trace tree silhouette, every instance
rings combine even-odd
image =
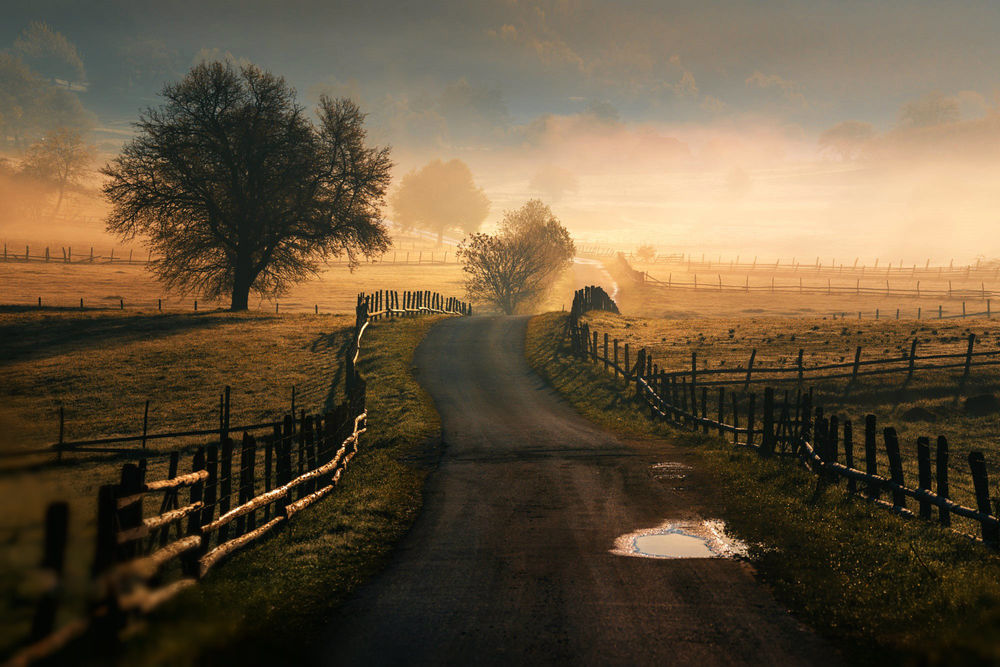
[[[509,316],[521,306],[537,300],[550,288],[561,272],[571,264],[576,250],[568,232],[544,203],[537,199],[529,201],[519,209],[506,212],[497,235],[472,234],[461,245],[458,252],[466,277],[466,289],[471,297],[493,303]]]
[[[152,268],[170,287],[201,290],[209,296],[231,295],[231,309],[246,310],[250,291],[272,296],[318,271],[321,260],[344,254],[355,265],[359,254],[367,256],[384,253],[390,241],[381,217],[391,166],[388,149],[367,147],[363,113],[351,100],[320,98],[317,123],[310,122],[284,79],[252,65],[237,68],[231,63],[213,62],[196,65],[181,82],[163,88],[164,105],[141,114],[137,127],[140,135],[124,147],[121,155],[102,170],[109,178],[103,190],[114,206],[106,224],[109,230],[127,238],[142,235],[162,257]]]
[[[489,212],[490,203],[484,192],[474,184],[471,171],[463,161],[455,159],[445,163],[439,159],[429,163],[419,170],[406,174],[391,199],[394,215],[398,224],[405,228],[420,228],[437,232],[437,241],[440,246],[446,230],[459,230],[468,233],[476,232]]]
[[[55,184],[59,195],[51,216],[58,214],[67,186],[77,183],[80,177],[87,172],[94,158],[94,148],[84,141],[80,132],[72,129],[62,128],[46,133],[42,138],[29,147],[22,168],[27,174]]]

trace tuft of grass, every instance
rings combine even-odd
[[[904,520],[845,494],[842,485],[816,493],[816,478],[787,460],[762,459],[752,452],[736,449],[718,437],[691,434],[651,420],[638,402],[622,397],[622,385],[601,369],[572,357],[562,338],[565,316],[549,314],[533,318],[528,327],[526,351],[530,364],[584,416],[601,425],[635,436],[657,437],[696,451],[702,469],[713,481],[713,493],[731,534],[751,545],[749,557],[760,578],[795,615],[840,647],[851,661],[858,664],[996,664],[1000,659],[1000,556],[977,543],[930,523]]]

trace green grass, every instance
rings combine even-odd
[[[765,460],[750,452],[737,450],[717,437],[693,434],[651,421],[636,402],[622,397],[621,384],[595,366],[573,359],[561,338],[564,316],[550,314],[534,318],[528,328],[527,352],[530,364],[588,418],[597,423],[634,436],[653,437],[694,449],[715,487],[711,491],[730,532],[750,545],[750,559],[760,578],[796,616],[832,641],[853,664],[996,664],[1000,659],[1000,556],[977,543],[932,524],[902,520],[863,501],[849,499],[840,485],[817,494],[815,477],[786,460]]]
[[[68,437],[90,437],[139,430],[144,400],[151,398],[151,430],[216,426],[218,393],[226,382],[232,386],[233,423],[264,421],[289,410],[292,384],[297,387],[297,406],[314,412],[331,407],[341,399],[343,350],[354,318],[335,316],[204,313],[177,314],[41,311],[0,314],[0,395],[4,409],[3,450],[36,448],[55,439],[57,405],[66,406]],[[189,663],[214,646],[244,645],[255,634],[244,629],[273,606],[281,612],[267,623],[277,627],[290,618],[286,637],[291,644],[298,604],[308,613],[316,613],[367,576],[416,515],[424,468],[400,460],[419,456],[438,431],[435,412],[409,373],[409,359],[433,320],[426,318],[374,324],[365,335],[360,370],[369,381],[369,431],[341,489],[297,518],[288,532],[211,573],[203,588],[188,593],[184,607],[162,612],[161,619],[200,617],[202,622],[183,626],[190,636],[171,644],[169,631],[156,641],[158,622],[147,639],[140,634],[134,645],[150,649],[129,649],[129,660],[149,661],[142,656],[171,656],[171,662]],[[115,479],[128,455],[70,455],[58,466],[50,455],[5,461],[0,482],[0,655],[25,638],[39,587],[33,575],[41,552],[41,518],[48,501],[69,500],[71,518],[65,603],[59,621],[84,613],[93,548],[96,488]],[[200,445],[198,438],[178,443],[159,442],[160,451],[150,452],[149,478],[165,477],[166,450]],[[298,595],[304,602],[283,598],[285,593]],[[213,604],[225,599],[226,610]],[[274,643],[283,655],[288,647]]]

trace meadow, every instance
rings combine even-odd
[[[0,386],[2,391],[0,461],[0,620],[0,654],[25,639],[41,585],[36,567],[41,554],[42,520],[47,503],[59,499],[69,502],[70,528],[62,622],[85,612],[95,531],[96,491],[99,485],[116,481],[122,462],[148,457],[150,478],[166,477],[167,451],[190,452],[204,437],[151,441],[149,450],[141,451],[137,442],[125,453],[66,453],[59,462],[48,447],[57,437],[59,407],[65,412],[65,440],[140,433],[146,399],[150,401],[149,432],[218,427],[218,396],[226,384],[232,387],[232,425],[272,421],[290,411],[294,386],[296,410],[326,411],[341,398],[343,357],[353,324],[353,315],[234,313],[215,311],[176,313],[60,310],[7,308],[0,315]],[[410,376],[407,361],[433,318],[375,324],[366,341],[361,368],[369,379],[372,410],[366,446],[379,449],[377,469],[351,476],[367,480],[350,492],[357,506],[348,510],[340,501],[315,511],[329,517],[347,511],[361,518],[351,530],[375,559],[392,543],[386,536],[406,527],[419,503],[419,473],[396,459],[424,445],[433,434],[434,413]],[[322,525],[310,520],[292,542],[301,550],[303,541],[330,539]],[[357,580],[357,570],[371,567],[368,562],[355,562],[335,577],[341,587]],[[400,503],[374,520],[363,520],[366,507],[390,502],[394,496]],[[228,623],[203,641],[216,642],[227,632],[243,632],[242,625]],[[288,585],[307,585],[295,579],[294,569],[273,574]],[[260,602],[251,587],[244,587],[242,600]],[[262,591],[276,582],[260,576]],[[198,653],[198,645],[184,645],[189,656]],[[392,492],[383,498],[370,485]],[[358,546],[348,539],[343,544],[348,551]],[[294,566],[295,556],[285,553],[287,563]],[[404,412],[412,429],[402,426]],[[364,453],[355,467],[364,468]],[[338,551],[328,558],[347,557]]]

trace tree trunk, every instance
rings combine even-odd
[[[230,311],[244,311],[248,309],[249,294],[252,282],[250,263],[250,257],[245,258],[238,254],[236,264],[234,268],[234,278]]]

